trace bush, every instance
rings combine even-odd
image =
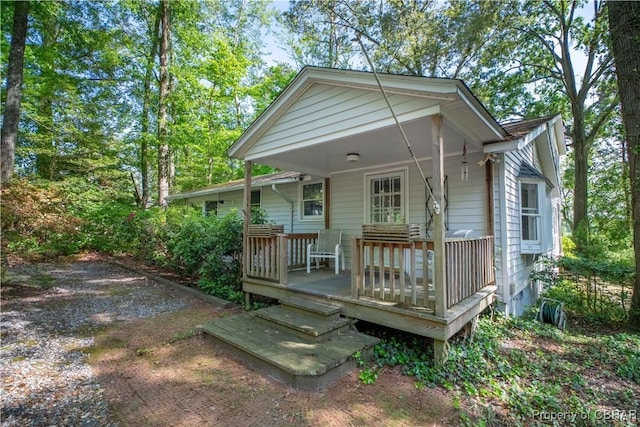
[[[166,211],[160,210],[150,211],[145,217],[132,219],[140,236],[139,254],[149,262],[172,270],[180,274],[196,278],[199,288],[212,295],[241,304],[243,297],[241,279],[242,244],[243,220],[235,210],[224,217],[204,216],[200,210],[182,206],[171,206]],[[263,222],[266,217],[263,212],[256,214],[255,219]]]
[[[127,253],[142,258],[147,262],[197,279],[198,286],[206,292],[236,302],[242,302],[241,277],[242,238],[243,220],[235,211],[222,218],[202,215],[202,210],[184,206],[172,206],[167,209],[153,208],[145,210],[136,207],[131,196],[123,189],[104,188],[77,177],[58,182],[14,180],[2,188],[2,254],[4,267],[7,251],[26,258],[68,255],[90,250],[113,254]],[[252,211],[252,223],[265,223],[267,219],[264,210],[256,209]]]
[[[13,180],[2,187],[1,202],[2,250],[4,255],[8,251],[23,257],[30,258],[44,256],[68,255],[79,251],[82,247],[81,229],[84,220],[68,210],[69,200],[60,189],[45,182],[32,182],[25,180]]]
[[[139,213],[133,203],[133,198],[122,191],[108,187],[102,187],[79,178],[70,178],[60,181],[15,179],[2,188],[2,221],[3,239],[7,244],[2,248],[22,257],[57,256],[74,254],[86,250],[94,250],[107,253],[128,252],[137,248],[137,233],[130,220]]]
[[[532,273],[531,278],[542,282],[545,287],[545,296],[564,302],[567,310],[574,317],[582,318],[589,321],[607,324],[618,324],[627,321],[630,302],[630,292],[634,277],[634,270],[632,254],[624,252],[620,253],[608,253],[598,251],[600,255],[597,259],[585,256],[567,256],[557,259],[546,258],[541,260],[540,264],[543,268]]]

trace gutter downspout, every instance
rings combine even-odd
[[[293,228],[294,208],[294,201],[288,198],[281,192],[277,189],[276,184],[272,184],[271,189],[287,202],[289,203],[290,207],[290,233],[293,233]]]

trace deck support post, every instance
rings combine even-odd
[[[443,195],[444,181],[444,162],[443,155],[444,151],[443,142],[443,118],[441,114],[436,114],[432,116],[432,152],[433,184],[433,191],[434,201],[440,206],[440,210],[435,212],[433,225],[434,239],[434,258],[433,262],[434,272],[435,308],[435,315],[441,317],[445,317],[447,309],[447,288],[448,284],[446,283],[445,234],[444,199]]]
[[[434,360],[437,365],[441,365],[445,363],[447,359],[449,346],[447,339],[443,341],[441,340],[434,339],[433,343],[434,349]]]

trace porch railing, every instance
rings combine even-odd
[[[355,236],[352,245],[352,296],[356,298],[363,296],[383,301],[398,302],[416,307],[428,308],[435,311],[435,301],[443,294],[447,309],[495,281],[493,265],[493,236],[464,239],[449,239],[445,240],[446,289],[440,284],[433,282],[433,242],[422,239],[417,239],[407,242],[368,241]]]
[[[473,295],[489,284],[495,282],[494,258],[493,254],[494,244],[492,236],[478,238],[445,240],[447,289],[447,308]]]
[[[295,233],[287,234],[279,233],[271,236],[260,236],[248,234],[247,239],[247,247],[248,255],[246,259],[247,265],[245,269],[247,276],[277,282],[286,286],[288,270],[305,267],[308,244],[317,242],[317,233]]]
[[[287,234],[288,250],[288,270],[303,268],[306,267],[306,262],[308,246],[310,244],[316,244],[317,242],[318,233],[291,233]]]

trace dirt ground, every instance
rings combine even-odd
[[[238,362],[223,352],[197,330],[197,326],[214,317],[233,315],[240,308],[222,309],[195,297],[191,297],[192,304],[187,308],[150,318],[122,321],[91,331],[95,344],[84,351],[87,355],[86,359],[104,391],[103,395],[115,420],[122,426],[405,426],[459,425],[460,413],[453,401],[440,389],[416,389],[413,380],[390,368],[381,374],[374,385],[364,385],[358,378],[358,372],[352,372],[322,392],[306,392],[290,388]]]

